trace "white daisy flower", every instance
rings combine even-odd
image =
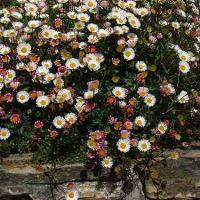
[[[88,9],[93,9],[97,7],[97,4],[96,0],[86,0],[85,3],[85,4]]]
[[[65,115],[65,120],[71,124],[74,124],[77,120],[77,115],[73,113],[69,113]]]
[[[131,48],[126,48],[123,53],[124,58],[129,61],[129,60],[133,60],[135,56],[135,53],[133,49]]]
[[[130,144],[130,140],[128,139],[119,139],[117,143],[118,149],[120,151],[125,153],[129,151],[131,146]]]
[[[183,61],[189,62],[191,58],[190,54],[189,53],[184,51],[180,51],[179,54],[179,58]]]
[[[44,76],[48,74],[49,73],[49,69],[48,69],[45,67],[41,66],[36,69],[36,74],[39,76]]]
[[[144,98],[148,95],[149,91],[150,90],[146,87],[139,87],[137,91],[138,95],[143,98]]]
[[[33,29],[37,28],[41,25],[41,21],[37,20],[32,20],[28,22],[28,26]]]
[[[77,102],[75,105],[75,109],[80,113],[84,110],[85,104],[85,102]]]
[[[107,157],[103,159],[102,162],[101,162],[103,167],[106,168],[111,168],[113,165],[113,161],[111,157]]]
[[[69,101],[72,97],[71,91],[68,89],[63,89],[59,91],[57,95],[57,98],[61,99],[60,98],[64,100],[65,101]]]
[[[49,73],[44,76],[44,80],[47,82],[49,82],[55,79],[55,74],[51,73]]]
[[[98,71],[100,68],[101,67],[99,62],[95,60],[90,60],[88,63],[88,68],[92,71]]]
[[[67,16],[71,19],[76,19],[77,17],[77,13],[73,11],[69,12],[68,11]]]
[[[128,16],[128,21],[130,25],[134,28],[139,29],[141,27],[141,23],[140,23],[139,19],[134,16],[130,16],[129,18]]]
[[[136,10],[137,14],[141,16],[142,17],[143,17],[149,14],[149,13],[148,9],[144,8],[140,8]]]
[[[127,94],[126,93],[126,89],[121,87],[115,87],[112,91],[113,94],[120,99],[124,99],[125,98]]]
[[[37,67],[37,64],[34,62],[29,62],[27,66],[26,65],[26,70],[29,72],[35,71]]]
[[[188,62],[184,61],[180,61],[179,64],[179,70],[183,73],[185,74],[189,72],[190,70],[190,66]]]
[[[166,123],[162,122],[160,122],[157,127],[157,130],[161,133],[159,134],[164,134],[167,130],[168,128]]]
[[[143,72],[147,70],[147,66],[145,62],[141,61],[137,61],[136,66],[136,67],[138,70],[139,71]]]
[[[182,90],[178,96],[177,99],[179,103],[183,104],[188,102],[189,101],[189,97],[186,91]]]
[[[29,97],[29,93],[25,91],[21,91],[17,93],[16,97],[18,102],[22,104],[26,103],[27,101],[28,103]]]
[[[82,22],[88,22],[90,20],[90,16],[88,14],[84,13],[80,13],[77,15],[77,19],[81,21]]]
[[[175,29],[179,29],[180,27],[180,23],[178,22],[172,22],[172,27]]]
[[[79,197],[78,192],[77,190],[68,190],[66,196],[66,200],[78,200]]]
[[[94,96],[94,91],[92,91],[88,90],[88,91],[84,93],[84,99],[92,99]]]
[[[5,83],[10,83],[16,76],[16,72],[14,70],[11,69],[7,70],[7,72],[5,78]]]
[[[9,129],[5,128],[0,128],[0,140],[5,140],[9,138],[11,134],[10,133]]]
[[[53,123],[54,126],[59,129],[63,128],[65,124],[65,119],[63,117],[59,116],[58,116],[54,118]]]
[[[12,24],[13,28],[17,30],[22,28],[23,27],[23,23],[19,22],[13,22]]]
[[[146,125],[146,121],[144,117],[142,116],[137,116],[135,119],[134,123],[139,127],[144,127]]]
[[[27,43],[20,43],[19,45],[18,43],[17,50],[18,55],[23,56],[28,56],[31,52],[31,45]]]
[[[87,25],[87,29],[91,32],[94,33],[98,32],[98,26],[95,24],[91,23]]]
[[[144,152],[149,151],[151,149],[151,145],[149,141],[145,139],[143,139],[139,141],[138,144],[137,148],[141,151]]]
[[[51,36],[51,30],[49,29],[43,29],[41,33],[42,37],[46,39],[49,39]]]
[[[79,60],[74,58],[71,58],[67,60],[65,66],[69,69],[73,70],[78,68],[80,65]]]
[[[151,107],[155,105],[156,101],[156,99],[154,95],[150,94],[149,93],[146,97],[145,95],[144,102],[145,102],[147,106]]]
[[[48,106],[50,102],[50,100],[48,96],[46,96],[42,95],[44,96],[39,96],[36,100],[36,104],[39,108],[40,107],[44,108]]]

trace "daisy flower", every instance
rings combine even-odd
[[[189,101],[189,97],[186,91],[182,90],[178,96],[177,99],[179,103],[183,104],[188,102]]]
[[[68,89],[63,89],[59,91],[57,95],[57,98],[60,99],[61,98],[65,101],[67,101],[71,99],[72,98],[71,91]]]
[[[84,93],[84,99],[92,99],[94,96],[94,91],[90,91],[90,90]]]
[[[118,149],[120,151],[125,153],[129,151],[131,146],[130,144],[130,140],[128,139],[119,139],[117,143]]]
[[[126,48],[123,53],[124,58],[129,61],[129,60],[133,60],[135,56],[135,53],[133,49],[131,48]]]
[[[99,62],[95,60],[92,60],[88,62],[88,68],[92,71],[98,71],[100,68],[101,67]]]
[[[82,22],[88,22],[90,20],[90,16],[88,14],[84,13],[80,13],[77,15],[77,19],[81,21]]]
[[[72,113],[67,113],[69,114],[66,114],[65,118],[67,122],[71,123],[69,124],[73,124],[77,121],[77,117],[76,114]]]
[[[36,100],[36,104],[39,108],[40,107],[44,108],[48,106],[50,102],[50,100],[48,96],[46,96],[42,95],[44,96],[39,96]]]
[[[25,91],[21,91],[17,93],[16,97],[18,102],[22,104],[26,103],[27,101],[28,103],[29,97],[29,93]]]
[[[175,29],[179,29],[180,27],[180,23],[178,22],[172,22],[172,27]]]
[[[33,29],[38,28],[40,26],[41,22],[38,20],[32,20],[28,22],[28,26]]]
[[[146,66],[145,62],[141,61],[137,61],[136,66],[136,68],[139,69],[137,70],[142,72],[147,70],[147,64]]]
[[[23,56],[28,56],[31,52],[31,45],[27,43],[20,43],[19,45],[18,43],[17,50],[18,55]]]
[[[137,126],[140,127],[144,127],[146,125],[146,121],[144,117],[142,116],[138,116],[134,119],[136,120],[134,121]]]
[[[10,133],[9,129],[5,128],[0,128],[0,140],[5,140],[9,138],[11,134]]]
[[[87,25],[87,29],[91,32],[94,33],[98,32],[98,26],[95,24],[91,23]]]
[[[147,106],[151,107],[155,105],[156,101],[156,99],[154,95],[150,94],[149,93],[146,97],[145,95],[144,102],[145,102]]]
[[[5,83],[8,83],[12,81],[16,76],[16,72],[13,70],[9,69],[9,71],[8,69],[5,77]]]
[[[128,21],[130,25],[134,28],[139,29],[141,26],[141,24],[139,20],[137,20],[139,19],[134,16],[130,16],[129,18],[128,16]]]
[[[68,190],[66,196],[66,200],[78,200],[79,194],[78,196],[78,191],[76,190]]]
[[[88,9],[93,9],[97,7],[97,3],[96,0],[86,0],[85,4]]]
[[[67,60],[65,66],[69,69],[73,70],[78,68],[80,65],[79,60],[74,58],[71,58]]]
[[[157,127],[157,131],[158,130],[160,134],[163,134],[167,131],[168,127],[166,123],[162,122],[160,122]]]
[[[120,99],[124,99],[126,96],[126,89],[121,87],[115,87],[112,91],[113,94]]]
[[[151,145],[149,141],[144,139],[143,139],[139,141],[138,144],[137,148],[141,151],[144,152],[149,151],[151,149]]]
[[[191,57],[189,53],[184,51],[180,51],[179,53],[179,57],[181,60],[182,61],[186,61],[186,62],[190,61]]]
[[[146,16],[146,14],[147,16],[149,12],[148,11],[146,8],[140,8],[138,9],[137,10],[137,14],[141,16],[142,17]]]
[[[42,61],[41,65],[46,68],[48,69],[52,68],[52,64],[53,65],[51,61],[52,60],[46,60]]]
[[[140,97],[144,98],[148,95],[149,91],[150,90],[146,87],[139,87],[137,91],[137,93],[138,93]]]
[[[111,157],[107,157],[103,159],[102,162],[101,162],[103,167],[106,168],[111,168],[113,165],[113,161]]]
[[[58,116],[54,118],[53,123],[54,126],[59,129],[63,128],[65,124],[65,119],[63,117],[59,116]]]
[[[185,74],[189,72],[190,70],[190,66],[188,62],[184,61],[180,61],[179,64],[179,70],[183,73]]]

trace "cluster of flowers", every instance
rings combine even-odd
[[[87,144],[89,148],[87,155],[89,159],[98,160],[105,168],[111,168],[116,161],[126,153],[126,158],[143,157],[166,146],[172,148],[187,141],[193,134],[192,126],[187,124],[194,122],[191,117],[191,110],[198,112],[195,106],[200,104],[200,98],[194,81],[198,79],[198,71],[200,34],[198,28],[200,20],[198,7],[192,0],[187,3],[181,1],[177,4],[170,0],[153,1],[127,0],[112,1],[82,0],[58,0],[54,1],[40,0],[16,0],[16,6],[5,8],[0,11],[0,114],[2,121],[0,129],[0,140],[17,137],[15,133],[19,124],[22,128],[28,119],[34,127],[33,133],[41,131],[48,133],[51,138],[56,139],[68,130],[72,132],[74,126],[81,124],[84,117],[91,117],[86,129],[91,130]],[[76,189],[69,189],[67,199],[78,199]],[[98,128],[96,121],[106,126],[105,130]],[[187,129],[186,134],[180,133]]]

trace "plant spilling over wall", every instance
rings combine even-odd
[[[200,78],[199,58],[200,46],[200,29],[199,2],[194,0],[187,1],[179,0],[174,1],[168,0],[117,1],[97,0],[70,1],[66,0],[49,1],[43,0],[17,0],[9,7],[1,9],[0,15],[0,104],[1,127],[0,132],[0,152],[22,152],[37,151],[39,160],[57,160],[66,158],[77,153],[84,156],[87,148],[87,158],[95,164],[114,169],[121,164],[150,160],[156,156],[160,156],[165,148],[172,150],[171,157],[176,159],[179,155],[173,150],[177,147],[186,147],[193,139],[198,139],[200,94],[199,82]]]

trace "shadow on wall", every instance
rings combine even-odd
[[[0,200],[32,200],[32,197],[31,199],[29,195],[19,195],[15,196],[11,195],[5,195],[7,196],[0,197]]]

